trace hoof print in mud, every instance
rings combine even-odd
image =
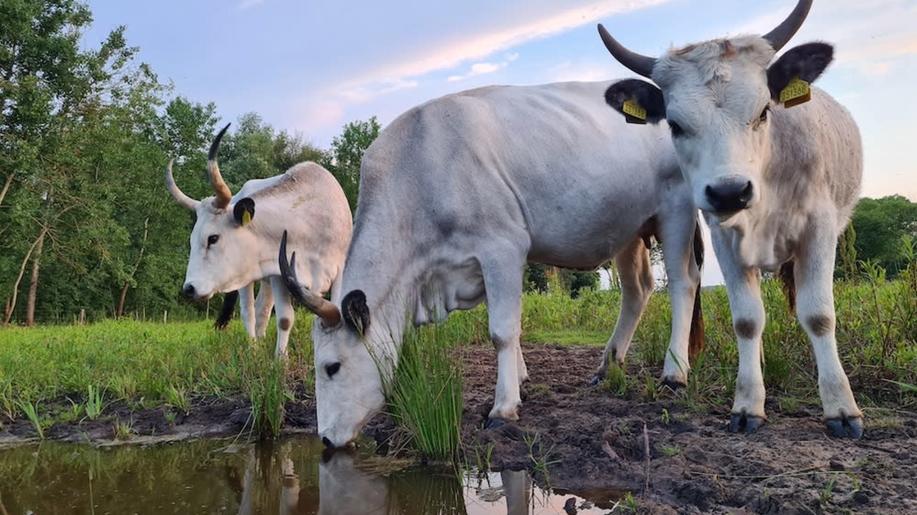
[[[826,426],[831,436],[838,438],[850,438],[856,440],[861,439],[864,433],[863,417],[850,417],[842,416],[837,418],[831,418],[826,420]]]
[[[737,414],[733,413],[730,418],[729,429],[730,433],[744,432],[747,434],[751,434],[757,431],[766,422],[766,418],[746,414],[745,412]]]

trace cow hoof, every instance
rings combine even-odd
[[[686,383],[676,379],[668,377],[662,378],[662,385],[676,392],[678,389],[686,387]]]
[[[751,434],[757,431],[765,423],[766,419],[763,417],[748,415],[745,412],[737,414],[732,414],[730,419],[729,430],[731,433],[744,432],[747,434]]]
[[[840,417],[827,419],[825,423],[830,435],[837,438],[850,438],[856,440],[862,438],[864,431],[863,417],[848,417],[843,415]]]
[[[592,377],[590,381],[590,386],[598,386],[602,381],[604,377],[604,374],[595,373]]]
[[[484,426],[485,429],[491,430],[500,428],[504,426],[509,422],[505,419],[494,417],[492,417],[487,419]]]

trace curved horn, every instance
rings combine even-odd
[[[651,78],[652,71],[657,61],[656,58],[645,56],[632,51],[626,48],[622,45],[614,38],[609,33],[602,24],[598,24],[598,31],[603,42],[610,53],[623,65],[632,71],[647,78]]]
[[[288,290],[297,301],[322,319],[323,326],[329,328],[338,326],[341,322],[341,313],[337,306],[301,285],[296,275],[295,268],[295,253],[294,251],[288,263],[286,245],[288,232],[284,230],[280,245],[279,258],[279,264],[282,278]]]
[[[806,19],[812,5],[812,0],[800,0],[794,9],[784,21],[770,32],[763,37],[771,44],[775,51],[778,51],[787,44],[790,39],[794,36]]]
[[[165,172],[165,183],[167,188],[174,199],[178,204],[190,210],[195,210],[199,203],[199,201],[191,198],[182,192],[178,187],[174,179],[172,168],[174,160],[170,159]]]
[[[208,155],[208,172],[211,184],[214,190],[216,198],[213,205],[217,208],[225,208],[230,203],[232,196],[231,191],[223,179],[217,161],[217,156],[221,140],[227,130],[231,124],[227,124],[217,135],[210,148]]]

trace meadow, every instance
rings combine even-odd
[[[283,404],[296,398],[309,400],[314,382],[310,339],[311,315],[299,313],[285,369],[272,359],[273,327],[264,341],[249,341],[237,320],[224,332],[216,332],[209,321],[163,323],[115,320],[83,325],[0,329],[0,424],[28,418],[39,437],[56,424],[72,424],[87,420],[106,420],[106,407],[114,403],[134,409],[160,408],[173,413],[192,411],[196,402],[229,397],[246,398],[252,409],[251,428],[263,436],[278,435],[283,425]],[[836,283],[839,351],[858,400],[868,417],[896,410],[917,411],[917,267],[912,263],[896,280],[886,280],[881,268],[864,266],[861,280]],[[389,412],[417,449],[427,456],[445,458],[457,454],[462,413],[462,369],[453,349],[488,344],[486,312],[481,306],[471,311],[454,313],[446,323],[409,333],[399,371],[388,388]],[[807,338],[792,314],[776,281],[764,280],[763,293],[768,318],[764,338],[764,374],[769,397],[783,411],[802,406],[818,406],[817,373]],[[523,340],[530,343],[602,347],[613,329],[620,299],[618,292],[585,290],[575,299],[556,289],[544,294],[528,293],[524,296]],[[706,348],[692,368],[688,386],[676,399],[688,409],[701,412],[730,405],[738,356],[724,287],[703,290],[703,309],[706,326]],[[656,381],[666,351],[670,322],[669,300],[662,290],[653,295],[627,359],[627,372],[612,368],[603,385],[612,396],[629,394],[637,401],[654,399],[662,388]]]

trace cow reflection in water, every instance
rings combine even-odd
[[[249,451],[244,470],[233,468],[227,470],[229,484],[237,494],[240,515],[264,513],[291,514],[336,514],[467,513],[461,482],[453,475],[431,473],[427,471],[393,475],[386,478],[362,470],[353,454],[341,451],[326,455],[318,464],[317,485],[314,461],[293,456],[295,447],[289,442],[265,444]],[[500,473],[506,505],[499,501],[476,506],[487,512],[521,515],[529,513],[532,506],[532,483],[525,471],[505,471]]]

